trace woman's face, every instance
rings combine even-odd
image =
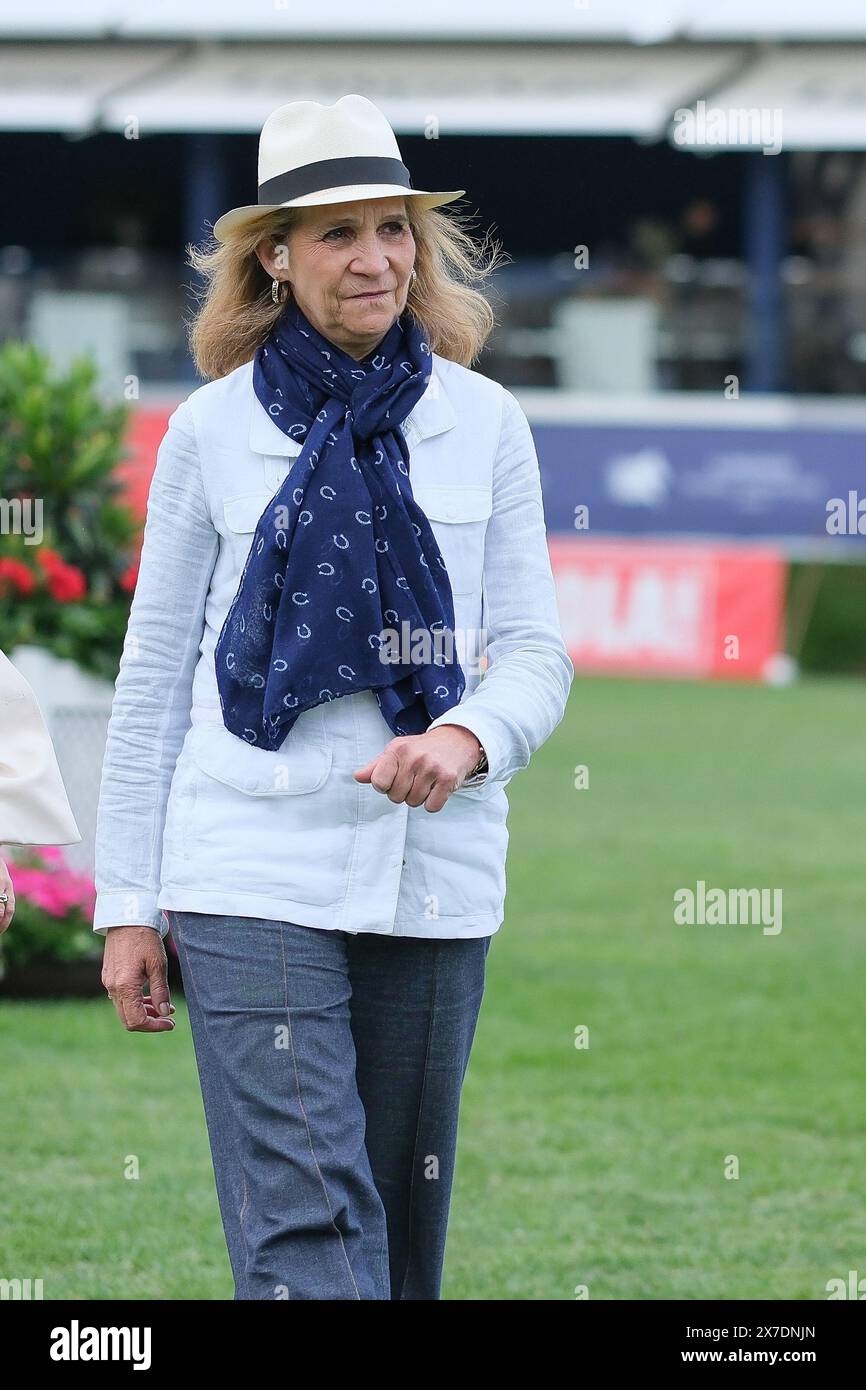
[[[260,260],[271,277],[289,280],[296,303],[316,329],[358,361],[375,349],[405,307],[416,248],[405,210],[405,199],[399,196],[381,199],[355,201],[300,209],[302,220],[276,249],[265,239],[256,250]]]

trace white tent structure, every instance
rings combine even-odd
[[[151,0],[146,7],[127,0],[41,0],[39,5],[0,12],[0,130],[59,131],[72,135],[126,130],[132,118],[142,133],[252,133],[281,101],[306,98],[329,102],[347,91],[361,90],[382,106],[398,133],[427,133],[432,120],[447,134],[623,135],[644,141],[666,138],[675,112],[704,102],[730,109],[781,110],[786,149],[866,149],[866,4],[851,0],[730,0],[716,7],[689,0],[540,0],[530,6],[502,5],[500,0],[431,0],[425,7],[396,9],[380,0],[363,5],[334,0],[326,6],[306,0]],[[732,148],[743,142],[720,138],[717,124],[710,149]]]

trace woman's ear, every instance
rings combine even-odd
[[[273,258],[272,263],[275,270],[289,271],[289,250],[287,242],[287,238],[283,235],[279,235],[272,238],[271,249]]]
[[[275,278],[278,271],[287,271],[289,263],[288,247],[284,236],[273,235],[264,238],[256,245],[255,250],[256,255],[269,277]]]
[[[269,238],[264,238],[255,246],[255,253],[267,274],[273,278],[275,265],[274,254],[274,242]]]

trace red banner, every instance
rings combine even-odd
[[[671,676],[759,679],[766,675],[767,662],[781,650],[786,566],[782,554],[774,549],[633,540],[615,541],[553,535],[548,540],[563,632],[572,659],[577,669]],[[136,410],[128,440],[133,458],[118,470],[126,483],[127,499],[142,518],[159,443],[173,407],[147,406]]]
[[[549,544],[563,634],[576,669],[730,679],[759,679],[768,676],[768,662],[782,650],[785,566],[781,553],[771,549],[633,541],[609,541],[551,536]]]
[[[145,515],[147,498],[156,461],[157,450],[166,431],[168,419],[173,412],[174,406],[140,406],[131,412],[129,430],[125,442],[130,456],[117,468],[117,475],[124,484],[124,500],[143,521]]]

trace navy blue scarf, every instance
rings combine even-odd
[[[465,689],[464,673],[443,631],[454,632],[453,596],[446,568],[427,517],[413,497],[409,479],[410,454],[400,426],[427,388],[433,359],[419,324],[407,309],[373,352],[359,362],[318,333],[293,300],[255,355],[252,386],[258,399],[284,433],[304,444],[287,477],[260,517],[239,586],[216,645],[215,667],[224,724],[230,732],[261,749],[278,750],[300,713],[343,695],[373,688],[384,719],[395,735],[423,733],[434,717],[459,703]],[[395,645],[395,636],[407,633],[411,641]]]

